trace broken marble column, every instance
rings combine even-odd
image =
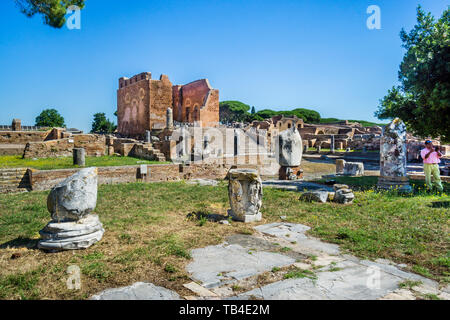
[[[145,136],[145,141],[146,143],[150,143],[152,142],[151,135],[151,131],[147,130],[146,129]]]
[[[168,107],[166,111],[166,128],[172,130],[174,126],[173,119],[173,113],[172,108]]]
[[[300,167],[303,151],[302,139],[295,125],[293,128],[285,130],[281,132],[278,138],[278,149],[279,163],[281,167],[279,177],[280,180],[290,180],[295,179],[300,176],[302,171]]]
[[[229,216],[236,220],[246,222],[246,223],[251,222],[260,221],[262,217],[260,210],[262,203],[262,182],[257,170],[244,168],[246,169],[230,169],[227,176],[229,181],[228,190],[229,199],[231,208],[228,212]]]
[[[63,250],[84,249],[99,241],[102,238],[104,231],[102,224],[99,220],[98,215],[92,213],[96,206],[97,198],[97,185],[98,181],[97,172],[97,168],[87,168],[79,171],[54,187],[52,189],[47,199],[47,208],[51,215],[52,220],[40,231],[41,239],[38,244],[39,249],[54,251]]]
[[[85,166],[85,149],[83,148],[74,148],[73,151],[73,164],[76,165],[81,166],[81,167]]]
[[[412,191],[407,174],[407,162],[406,139],[406,127],[402,120],[396,117],[393,121],[384,127],[380,143],[380,176],[378,180],[378,187],[384,189],[396,189],[401,192],[410,192]]]

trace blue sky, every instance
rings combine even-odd
[[[220,100],[240,100],[259,109],[269,108],[277,110],[300,107],[315,109],[324,117],[376,120],[373,116],[379,101],[391,86],[397,82],[398,67],[404,54],[398,34],[403,26],[408,30],[414,25],[417,4],[439,17],[448,4],[441,0],[352,0],[184,0],[144,0],[122,1],[87,0],[85,9],[81,13],[81,30],[54,29],[42,23],[41,17],[28,18],[20,13],[13,0],[2,0],[0,4],[0,124],[10,124],[12,118],[21,118],[24,125],[33,125],[35,118],[45,107],[56,107],[65,118],[68,126],[89,131],[94,112],[104,112],[115,121],[117,78],[149,70],[156,79],[162,73],[167,74],[173,84],[182,84],[201,78],[209,78],[211,85],[220,90]],[[381,10],[381,30],[369,30],[366,26],[367,15],[366,10],[369,5],[378,5]]]

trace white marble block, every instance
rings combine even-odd
[[[260,221],[262,217],[260,210],[262,203],[262,182],[257,170],[253,169],[231,169],[228,173],[229,184],[228,189],[229,199],[231,208],[228,212],[232,218],[239,221],[248,222]]]

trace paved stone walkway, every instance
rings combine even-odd
[[[372,300],[376,299],[405,300],[421,299],[428,295],[436,296],[441,299],[450,300],[450,286],[440,288],[437,282],[407,271],[407,266],[380,259],[373,261],[361,260],[351,255],[341,253],[337,245],[323,242],[304,233],[310,228],[304,225],[281,222],[257,226],[253,235],[235,235],[228,237],[226,243],[192,250],[193,261],[186,267],[193,281],[185,285],[193,294],[182,298],[190,300],[231,299],[287,299],[294,300],[323,299],[345,300],[350,299]],[[128,287],[108,290],[93,297],[97,299],[180,299],[177,294],[166,289],[149,284],[138,283]]]

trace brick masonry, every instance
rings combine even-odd
[[[211,87],[207,79],[198,80],[185,85],[177,85],[173,86],[167,75],[161,75],[160,80],[155,80],[151,79],[151,73],[147,72],[143,72],[130,78],[123,77],[119,79],[119,87],[117,94],[118,133],[128,137],[142,137],[146,130],[160,130],[166,128],[166,111],[170,106],[173,110],[174,121],[191,123],[200,122],[203,127],[218,125],[219,120],[219,91]]]
[[[38,142],[30,142],[26,144],[23,156],[25,158],[40,158],[63,157],[71,156],[73,148],[84,148],[86,151],[86,155],[91,156],[102,156],[106,154],[106,139],[104,135],[88,134],[80,134],[68,138]]]

